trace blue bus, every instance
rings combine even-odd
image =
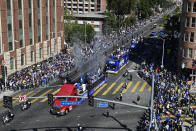
[[[129,57],[129,53],[128,51],[124,49],[122,52],[122,50],[120,51],[114,52],[113,55],[109,56],[106,63],[106,72],[111,73],[117,74],[123,67],[126,67],[124,66],[128,63]]]

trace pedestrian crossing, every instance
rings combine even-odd
[[[103,84],[100,88],[93,93],[93,96],[98,96],[96,95],[104,96],[108,95],[110,92],[113,95],[115,95],[121,92],[124,93],[132,93],[139,92],[137,93],[147,92],[145,91],[149,92],[151,91],[151,87],[146,83],[148,82],[142,81],[137,81],[135,82],[131,81],[127,83],[127,87],[125,89],[124,86],[123,86],[125,82],[119,82],[121,83],[114,82],[109,84],[107,83]],[[18,98],[21,95],[26,95],[28,97],[32,97],[34,96],[39,97],[46,96],[50,93],[52,93],[54,95],[58,93],[60,89],[61,88],[49,88],[43,91],[38,95],[38,92],[31,90],[33,91],[28,91],[21,92],[12,97],[14,98]],[[35,99],[30,99],[30,101],[31,103],[40,102],[42,103],[47,101],[49,99],[47,98],[38,99],[40,98],[33,98]],[[14,99],[13,102],[13,104],[17,104],[18,100],[19,99]],[[4,105],[3,104],[1,101],[0,106],[0,107]]]

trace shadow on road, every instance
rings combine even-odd
[[[71,127],[46,127],[34,128],[18,129],[8,130],[11,131],[80,131],[76,129],[79,127],[75,126],[77,127],[72,126],[74,127],[69,126]],[[111,127],[92,127],[86,126],[86,127],[84,126],[82,131],[93,131],[97,129],[102,130],[122,130],[122,131],[124,130],[133,131],[129,129],[129,130],[125,128]]]
[[[116,118],[115,117],[105,113],[102,114],[106,117],[109,117],[113,119],[115,121],[120,124],[120,125],[123,129],[129,131],[133,131],[127,127],[128,126],[122,123]]]

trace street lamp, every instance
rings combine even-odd
[[[165,36],[165,33],[161,32],[159,35],[161,39],[162,37],[163,42],[163,46],[162,55],[162,61],[161,68],[165,67],[164,66],[163,62],[164,58],[164,52],[165,42],[165,38],[164,40]]]

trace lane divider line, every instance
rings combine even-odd
[[[151,91],[151,86],[149,86],[148,91]]]
[[[49,90],[40,95],[41,96],[39,97],[44,96],[53,90],[54,89],[49,89]],[[30,102],[33,103],[37,101],[39,99],[37,98],[34,99]]]
[[[58,89],[52,93],[54,95],[58,93],[60,89]],[[40,101],[40,102],[44,102],[48,100],[48,98],[45,98]]]
[[[147,84],[147,82],[145,81],[139,91],[139,92],[143,92],[144,89]]]
[[[131,91],[131,93],[135,92],[135,91],[141,82],[142,81],[137,81],[137,82]]]
[[[122,82],[113,92],[112,94],[114,94],[112,95],[116,94],[119,90],[124,84],[124,82]]]
[[[106,83],[103,85],[94,93],[93,94],[92,96],[96,96],[103,88],[107,86],[107,83]]]
[[[107,89],[102,95],[106,95],[116,84],[116,82],[113,82],[115,83],[111,83],[113,84],[109,87]]]
[[[133,81],[129,82],[126,89],[124,89],[122,93],[126,93],[127,91],[131,86],[133,82],[131,82]]]

